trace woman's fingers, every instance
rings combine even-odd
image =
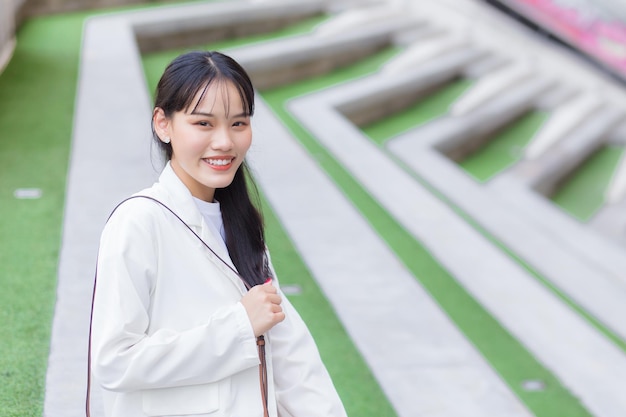
[[[255,336],[259,336],[264,333],[283,320],[285,316],[281,306],[282,299],[277,290],[270,282],[262,285],[258,285],[254,287],[241,299],[241,303],[244,305],[250,321],[252,325]]]

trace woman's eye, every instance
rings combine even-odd
[[[210,126],[210,123],[206,121],[200,121],[195,124],[205,127]]]
[[[238,121],[234,123],[233,126],[238,127],[246,126],[247,124],[246,122],[242,121]]]

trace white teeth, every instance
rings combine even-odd
[[[221,166],[228,165],[233,160],[229,159],[220,159],[222,160],[214,159],[207,159],[207,162],[212,165]]]

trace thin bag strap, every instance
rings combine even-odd
[[[119,207],[127,201],[138,198],[143,198],[151,200],[163,207],[175,217],[214,255],[237,276],[241,279],[247,290],[252,288],[235,269],[212,249],[184,220],[169,207],[159,200],[149,196],[136,195],[128,198],[122,201],[113,209],[108,218],[107,222]],[[259,370],[259,375],[261,394],[263,406],[263,417],[269,417],[268,408],[268,391],[267,368],[264,336],[262,335],[257,337],[257,347],[260,361]],[[88,346],[88,355],[86,405],[86,417],[90,417],[91,387],[91,358],[92,336],[93,311],[94,307],[97,281],[97,259],[96,261],[96,270],[94,276],[94,283],[92,295],[90,318]]]

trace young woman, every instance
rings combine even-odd
[[[252,141],[251,119],[254,108],[254,89],[247,74],[237,62],[219,52],[191,52],[174,59],[159,81],[152,121],[154,136],[166,155],[167,163],[157,183],[121,204],[114,212],[102,232],[98,262],[92,325],[91,367],[94,380],[101,387],[106,417],[175,416],[270,417],[343,417],[346,413],[308,330],[287,299],[282,296],[265,246],[262,219],[250,200],[246,184],[244,157]]]

